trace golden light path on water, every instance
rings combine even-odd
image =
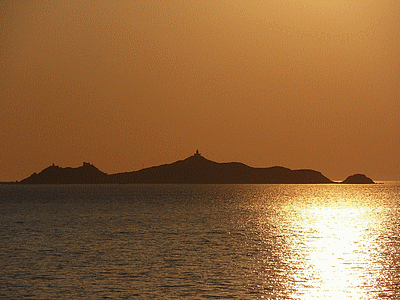
[[[377,222],[371,219],[369,212],[358,208],[323,208],[313,208],[303,211],[304,215],[303,222],[296,225],[306,232],[314,231],[315,237],[305,239],[301,241],[295,240],[290,246],[294,249],[307,249],[304,259],[307,266],[301,274],[293,274],[293,281],[302,283],[294,293],[294,297],[307,298],[329,297],[339,299],[351,297],[361,297],[366,292],[364,287],[373,287],[376,283],[372,275],[378,275],[380,270],[374,270],[372,251],[374,245],[367,233],[371,222],[366,229],[366,223],[358,220]],[[310,291],[309,286],[313,287]]]
[[[304,190],[300,193],[295,192],[282,202],[273,204],[276,209],[275,217],[267,216],[261,217],[259,225],[265,235],[265,239],[271,238],[270,229],[274,228],[276,241],[274,253],[279,257],[281,267],[275,271],[280,279],[279,284],[284,292],[277,294],[273,292],[267,294],[264,298],[305,299],[380,299],[391,296],[392,292],[386,288],[390,285],[390,268],[388,260],[390,249],[386,237],[391,235],[387,226],[387,218],[391,218],[386,206],[377,204],[378,200],[367,196],[365,189],[359,197],[360,186],[353,191],[351,187],[340,190],[335,187],[317,187],[306,196]],[[264,262],[266,270],[269,264]],[[266,285],[270,284],[267,278]]]

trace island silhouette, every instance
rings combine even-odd
[[[16,183],[27,184],[142,184],[252,184],[320,184],[335,183],[320,172],[314,170],[306,169],[293,170],[279,166],[260,168],[251,167],[239,162],[220,163],[209,160],[202,156],[197,149],[195,154],[183,160],[180,160],[173,163],[150,167],[136,171],[112,174],[108,174],[101,171],[90,163],[84,162],[82,166],[75,168],[68,167],[64,168],[54,165],[54,164],[46,168],[39,173],[36,173]],[[349,183],[353,184],[358,183],[375,183],[365,175],[357,174],[349,177],[341,183]]]
[[[374,184],[375,182],[371,179],[363,174],[355,174],[348,177],[343,181],[340,183],[349,184]]]

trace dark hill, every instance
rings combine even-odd
[[[228,163],[219,163],[208,160],[198,153],[186,159],[178,161],[174,163],[144,169],[137,171],[110,175],[111,182],[116,183],[218,183],[222,184],[231,183],[330,183],[333,182],[319,172],[308,170],[299,170],[293,171],[283,167],[259,168],[253,168],[241,163],[234,162]]]
[[[374,181],[363,174],[356,174],[348,177],[343,181],[340,183],[347,184],[372,184],[376,183]]]
[[[91,164],[87,163],[83,163],[83,165],[77,168],[72,168],[70,167],[64,168],[54,165],[50,166],[39,173],[35,173],[20,182],[24,184],[77,184],[100,183],[108,183],[108,175],[101,171]]]

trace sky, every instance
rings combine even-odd
[[[351,174],[363,173],[375,180],[400,180],[400,2],[396,0],[309,0],[151,1],[22,1],[0,1],[0,181],[20,180],[53,164],[76,167],[88,161],[107,173],[125,172],[176,161],[191,156],[198,148],[204,157],[217,162],[239,161],[254,167],[284,166],[293,169],[315,169],[333,180],[342,180]]]

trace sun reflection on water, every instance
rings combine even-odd
[[[317,298],[328,297],[342,299],[356,296],[363,298],[362,293],[367,297],[368,289],[376,285],[373,275],[377,274],[380,270],[374,270],[373,255],[374,242],[372,237],[367,235],[371,224],[365,220],[371,221],[367,210],[358,208],[341,208],[323,207],[307,209],[302,212],[304,215],[303,222],[295,224],[297,228],[312,235],[295,240],[290,244],[295,252],[301,249],[307,251],[303,255],[307,266],[299,273],[293,274],[293,282],[303,282],[294,292],[293,296],[301,298]],[[291,262],[296,264],[296,259]]]
[[[381,240],[383,223],[385,222],[385,213],[383,207],[369,206],[364,203],[360,203],[359,199],[347,199],[325,204],[316,202],[297,205],[293,202],[282,206],[277,211],[273,222],[276,229],[275,235],[281,239],[275,246],[283,267],[280,271],[280,275],[285,279],[280,283],[285,286],[285,293],[278,296],[285,298],[294,299],[377,299],[390,296],[379,283],[385,280],[385,263],[382,259],[382,254],[384,247]]]

